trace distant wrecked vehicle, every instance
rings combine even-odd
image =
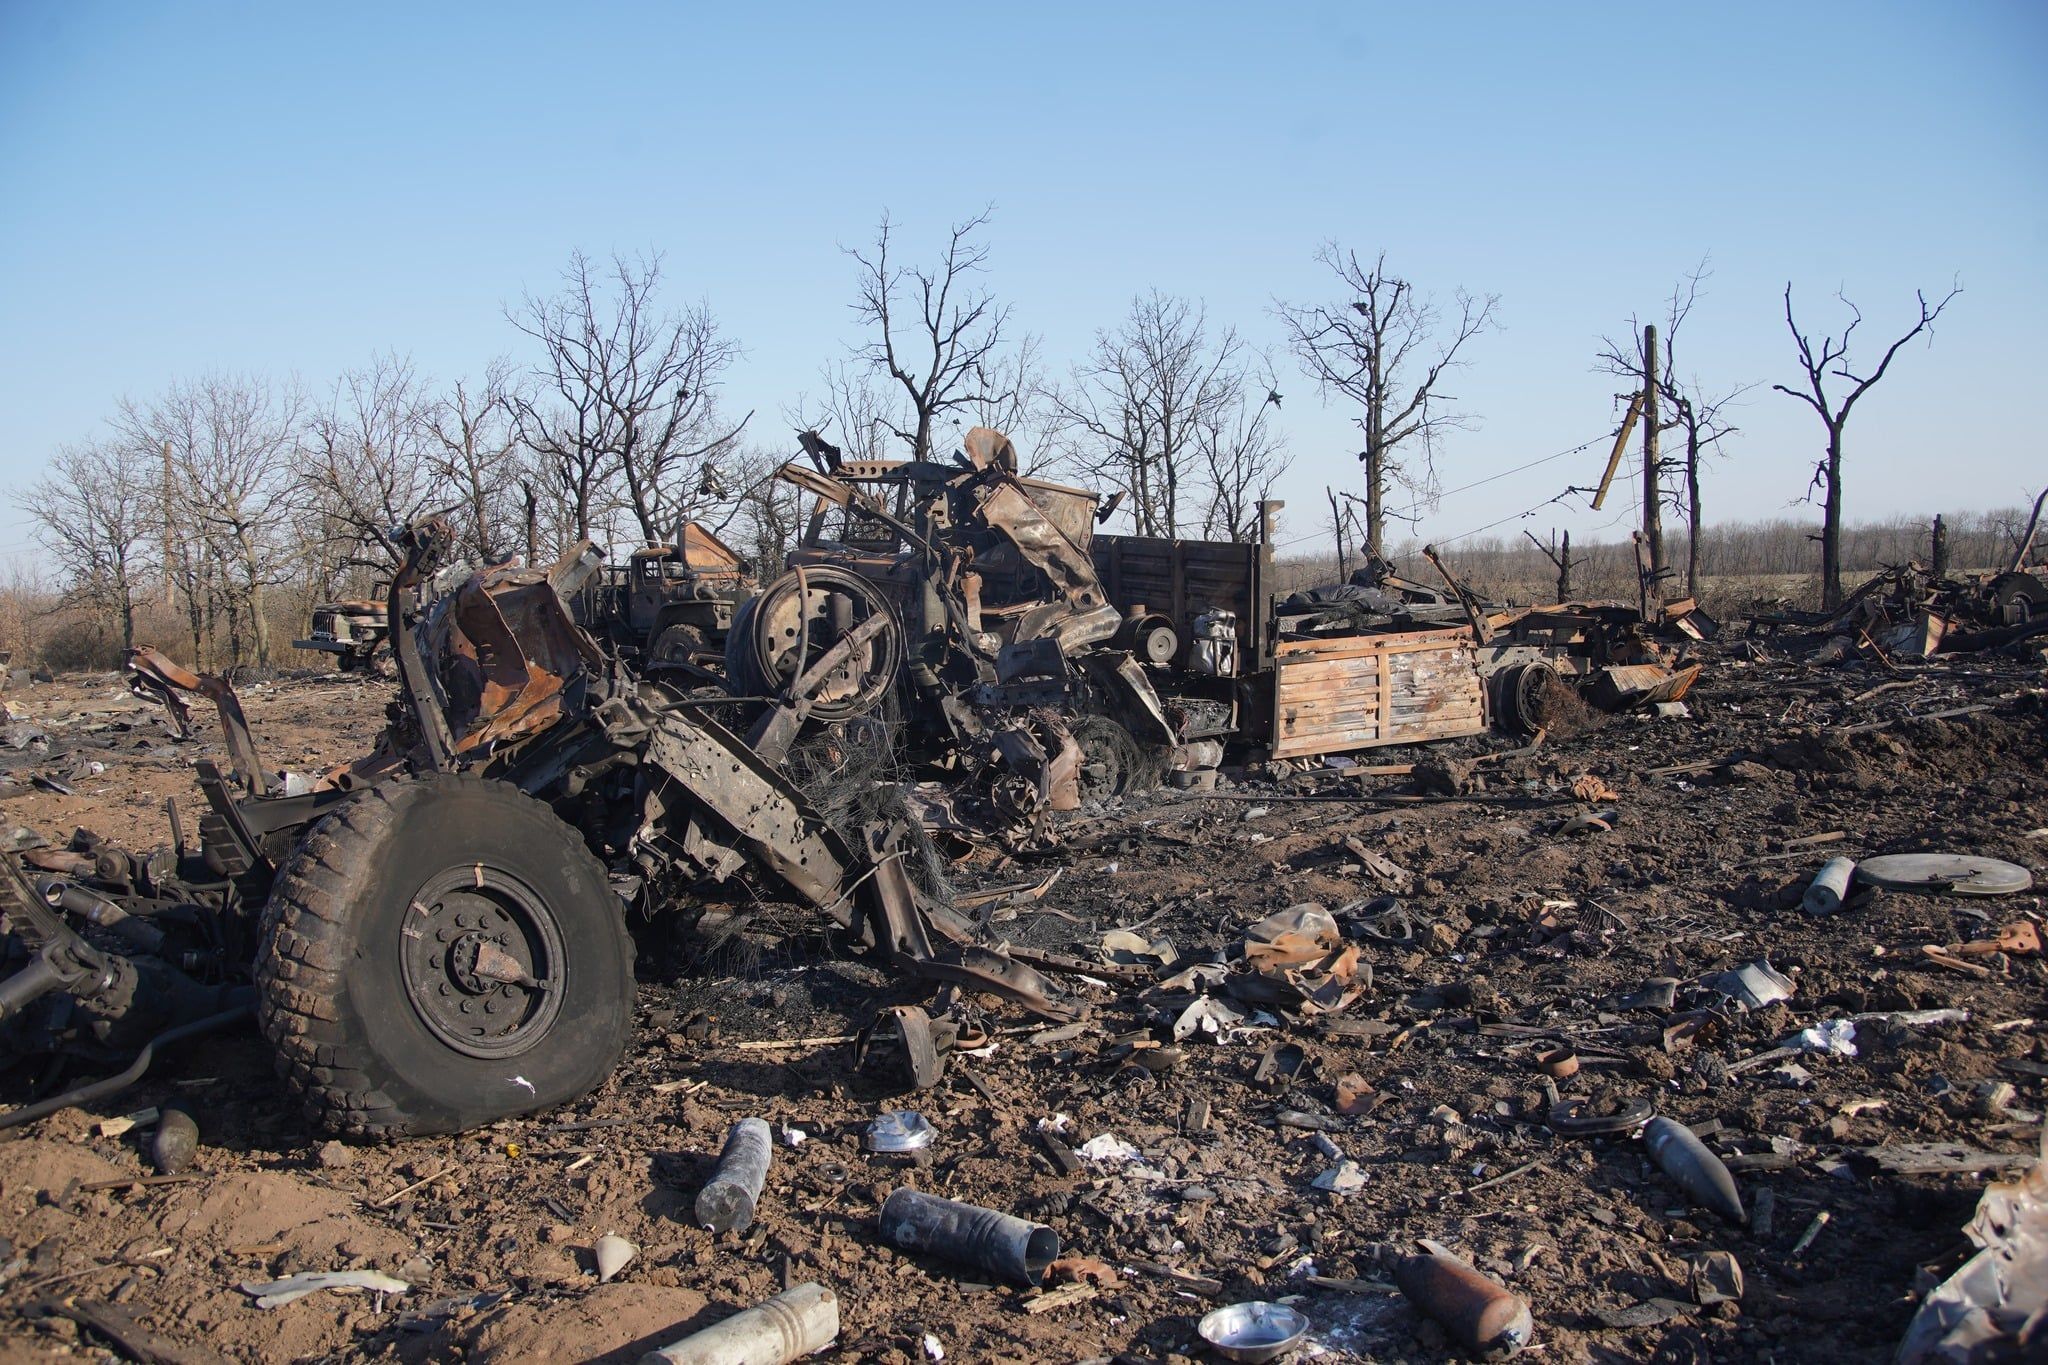
[[[1229,747],[1248,757],[1301,758],[1478,734],[1494,727],[1530,732],[1542,725],[1543,698],[1556,688],[1607,710],[1681,699],[1698,671],[1681,656],[1715,626],[1689,602],[1670,604],[1652,620],[1617,602],[1515,608],[1478,602],[1446,576],[1442,590],[1401,578],[1381,563],[1344,584],[1280,597],[1271,591],[1273,501],[1261,504],[1257,540],[1224,542],[1102,534],[1095,527],[1114,507],[1088,491],[1018,474],[1018,452],[1000,432],[975,428],[952,461],[848,461],[813,432],[801,436],[811,464],[786,463],[779,475],[816,498],[786,572],[740,609],[728,645],[728,674],[736,686],[767,686],[856,626],[877,623],[861,643],[862,667],[830,705],[835,716],[875,715],[900,725],[909,757],[970,775],[1030,773],[1015,753],[990,755],[990,735],[1036,726],[1049,762],[1071,736],[1087,795],[1114,794],[1151,783],[1170,770],[1214,768]],[[1073,799],[1054,782],[1042,796],[1058,810]]]
[[[385,604],[370,599],[347,599],[316,604],[312,611],[307,638],[294,641],[292,648],[334,654],[337,668],[343,672],[369,672],[388,637]]]

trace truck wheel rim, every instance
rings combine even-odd
[[[421,1022],[441,1041],[466,1056],[502,1059],[528,1051],[550,1031],[560,1011],[564,957],[560,928],[543,898],[518,877],[480,863],[450,869],[427,882],[411,899],[401,920],[400,959],[405,992]]]

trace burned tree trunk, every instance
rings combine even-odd
[[[1853,329],[1863,321],[1859,310],[1842,298],[1852,318],[1839,335],[1822,335],[1817,340],[1799,329],[1794,315],[1790,282],[1784,290],[1784,315],[1798,354],[1801,388],[1776,383],[1773,388],[1810,406],[1821,420],[1827,433],[1826,452],[1817,465],[1813,483],[1823,494],[1822,569],[1822,609],[1832,611],[1842,604],[1840,537],[1842,502],[1841,468],[1845,425],[1857,401],[1885,376],[1894,358],[1907,342],[1928,331],[1962,287],[1954,286],[1940,301],[1930,304],[1924,292],[1917,295],[1919,314],[1917,321],[1886,348],[1875,368],[1861,377],[1850,367],[1849,354]],[[1827,392],[1830,380],[1845,380],[1851,387],[1839,399]]]
[[[1325,394],[1338,393],[1359,405],[1355,421],[1366,442],[1358,457],[1364,470],[1366,521],[1363,549],[1368,563],[1385,555],[1386,498],[1390,485],[1407,489],[1426,502],[1436,487],[1434,457],[1445,432],[1470,426],[1471,417],[1448,409],[1455,400],[1441,391],[1449,375],[1463,365],[1462,349],[1480,332],[1492,326],[1497,297],[1456,294],[1457,318],[1450,321],[1410,282],[1387,272],[1384,254],[1367,263],[1330,242],[1315,257],[1338,278],[1340,300],[1326,306],[1280,306],[1292,349],[1306,372]]]
[[[1700,455],[1699,431],[1696,424],[1688,424],[1687,436],[1686,476],[1687,488],[1687,530],[1688,534],[1686,575],[1687,595],[1697,601],[1700,593],[1699,576],[1702,530],[1702,518],[1699,475]]]
[[[1828,445],[1824,463],[1825,477],[1822,538],[1822,610],[1833,611],[1840,607],[1843,599],[1840,541],[1841,530],[1842,488],[1841,472],[1842,444],[1840,424],[1830,424]]]

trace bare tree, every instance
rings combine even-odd
[[[1262,529],[1258,504],[1270,498],[1274,484],[1293,462],[1283,437],[1268,418],[1279,410],[1282,399],[1269,364],[1246,375],[1250,388],[1241,383],[1231,402],[1207,415],[1199,424],[1196,441],[1201,463],[1203,537],[1243,542],[1257,541]]]
[[[1045,371],[1040,338],[1026,333],[1002,356],[989,364],[990,383],[985,390],[985,396],[970,404],[955,422],[987,427],[1009,435],[1027,472],[1056,458],[1058,433],[1062,419],[1054,390]]]
[[[728,427],[718,412],[714,392],[739,350],[737,343],[722,335],[703,303],[677,314],[658,312],[655,300],[661,278],[661,255],[631,261],[615,255],[606,274],[579,251],[572,256],[561,291],[548,299],[527,296],[521,309],[508,315],[514,326],[541,344],[544,360],[534,370],[547,404],[521,396],[513,403],[520,437],[540,457],[571,506],[577,537],[586,537],[603,512],[603,495],[618,488],[642,536],[660,542],[697,499],[718,463],[732,451],[747,419]]]
[[[128,442],[110,441],[63,446],[53,458],[49,472],[29,489],[23,502],[36,523],[36,537],[68,578],[67,599],[82,604],[103,619],[116,622],[124,651],[135,644],[135,613],[139,581],[148,568],[150,543],[160,529],[152,463]]]
[[[176,386],[148,405],[124,400],[115,426],[142,452],[158,452],[167,441],[171,449],[159,493],[172,531],[169,559],[173,582],[184,595],[197,640],[201,613],[227,616],[229,662],[267,662],[272,654],[265,592],[282,581],[293,550],[285,531],[292,519],[291,463],[303,402],[296,389],[255,377],[216,374]]]
[[[1244,396],[1251,356],[1234,330],[1226,328],[1212,338],[1202,306],[1155,290],[1133,299],[1125,320],[1113,331],[1098,331],[1090,358],[1073,369],[1071,385],[1054,398],[1063,424],[1061,465],[1124,492],[1137,535],[1178,536],[1188,497],[1199,493],[1205,439],[1216,449],[1245,434],[1247,408],[1253,421],[1263,418],[1267,389],[1253,407]],[[1249,433],[1256,443],[1263,434],[1255,425]]]
[[[1728,410],[1755,385],[1743,384],[1710,393],[1695,374],[1681,379],[1678,358],[1681,329],[1711,274],[1704,260],[1675,286],[1667,306],[1659,373],[1654,378],[1661,401],[1659,431],[1679,430],[1684,436],[1684,456],[1660,458],[1658,476],[1660,495],[1666,494],[1663,479],[1668,472],[1683,471],[1684,495],[1671,501],[1685,512],[1688,525],[1687,594],[1698,597],[1703,518],[1699,474],[1705,457],[1720,450],[1722,442],[1739,430],[1729,421]],[[1642,352],[1636,340],[1642,333],[1639,319],[1630,318],[1631,341],[1625,345],[1603,337],[1599,361],[1604,372],[1630,378],[1639,386],[1645,382]]]
[[[1931,337],[1932,325],[1962,288],[1958,283],[1931,306],[1924,291],[1915,292],[1920,311],[1916,322],[1885,349],[1876,367],[1861,378],[1850,369],[1849,353],[1854,331],[1863,319],[1859,309],[1838,291],[1836,296],[1852,316],[1840,335],[1822,334],[1817,342],[1799,329],[1794,316],[1791,285],[1788,281],[1783,295],[1786,323],[1798,349],[1801,389],[1774,383],[1773,388],[1810,406],[1821,419],[1826,433],[1826,444],[1808,491],[1818,489],[1823,497],[1822,588],[1824,609],[1831,610],[1842,604],[1841,564],[1842,464],[1845,426],[1855,405],[1885,374],[1903,345],[1925,332]],[[1848,392],[1837,397],[1827,393],[1830,378],[1845,380]]]
[[[421,419],[428,442],[427,463],[443,490],[460,498],[458,525],[467,549],[479,563],[494,563],[510,557],[522,524],[520,446],[512,416],[516,399],[510,361],[500,358],[488,364],[480,382],[457,380],[447,394],[425,406]]]
[[[802,393],[783,413],[796,430],[817,432],[840,449],[844,461],[863,462],[890,459],[894,428],[894,398],[865,363],[841,362],[827,366],[822,370],[823,393],[815,397]]]
[[[992,207],[952,226],[945,252],[931,266],[905,266],[891,259],[894,226],[885,212],[871,248],[846,251],[861,267],[854,315],[872,335],[855,355],[900,391],[904,407],[891,409],[886,419],[890,431],[905,444],[909,458],[926,460],[934,454],[937,424],[949,414],[980,411],[1003,404],[1018,384],[1016,368],[1003,363],[1010,310],[976,282],[985,271],[989,248],[978,236],[991,219]]]
[[[1459,356],[1469,341],[1493,324],[1499,297],[1456,293],[1456,318],[1448,323],[1432,301],[1417,293],[1413,284],[1387,272],[1384,253],[1368,264],[1330,242],[1315,257],[1336,276],[1346,297],[1334,305],[1279,306],[1295,356],[1324,394],[1338,393],[1362,408],[1355,420],[1366,441],[1358,457],[1364,467],[1367,506],[1365,549],[1370,556],[1383,554],[1388,491],[1399,486],[1426,500],[1436,488],[1435,455],[1445,431],[1470,428],[1472,417],[1447,408],[1458,400],[1440,390],[1448,374],[1465,363]]]
[[[303,455],[295,467],[306,508],[324,533],[334,567],[361,566],[386,569],[404,559],[393,533],[445,499],[433,479],[428,457],[428,396],[411,360],[388,352],[363,368],[343,373],[326,404],[308,417]]]
[[[789,550],[796,546],[802,528],[803,496],[795,486],[773,476],[785,459],[774,451],[751,450],[741,452],[734,462],[735,495],[732,506],[730,544],[752,561],[756,575],[765,582],[783,571]]]

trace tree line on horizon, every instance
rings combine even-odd
[[[280,662],[280,636],[317,601],[365,591],[399,560],[393,531],[432,511],[449,516],[472,560],[544,562],[586,537],[608,545],[666,542],[685,519],[699,521],[771,573],[799,534],[797,490],[771,477],[788,452],[720,403],[725,379],[742,350],[704,304],[668,307],[662,256],[594,258],[575,252],[553,293],[527,294],[503,311],[515,349],[468,377],[438,382],[392,351],[317,390],[257,374],[205,373],[118,403],[101,436],[62,446],[17,501],[33,520],[55,583],[15,585],[0,605],[0,647],[108,666],[147,629],[206,668]],[[1036,457],[1030,471],[1115,493],[1135,534],[1244,541],[1259,535],[1258,507],[1293,460],[1281,424],[1281,362],[1192,300],[1149,289],[1058,374],[987,281],[989,209],[956,223],[929,258],[908,260],[886,214],[869,244],[848,250],[859,341],[779,414],[794,429],[818,431],[850,460],[948,458],[967,426],[995,426]],[[1341,569],[1352,546],[1367,560],[1388,554],[1396,493],[1430,504],[1445,436],[1472,423],[1444,386],[1496,320],[1499,298],[1458,290],[1443,304],[1374,258],[1328,243],[1316,255],[1332,280],[1324,301],[1274,304],[1296,372],[1349,409],[1360,435],[1359,478],[1327,490]],[[1657,430],[1676,432],[1673,456],[1658,465],[1659,497],[1688,519],[1687,545],[1704,544],[1699,472],[1735,433],[1729,405],[1752,384],[1710,386],[1677,366],[1681,331],[1703,291],[1704,264],[1673,290],[1660,354],[1603,338],[1596,364],[1661,399]],[[1851,371],[1850,344],[1862,315],[1815,341],[1798,328],[1788,284],[1784,311],[1799,357],[1799,386],[1773,385],[1815,409],[1825,433],[1813,485],[1823,500],[1824,593],[1840,597],[1843,439],[1850,411],[1908,341],[1927,332],[1959,290],[1920,308],[1920,319],[1866,371]]]

